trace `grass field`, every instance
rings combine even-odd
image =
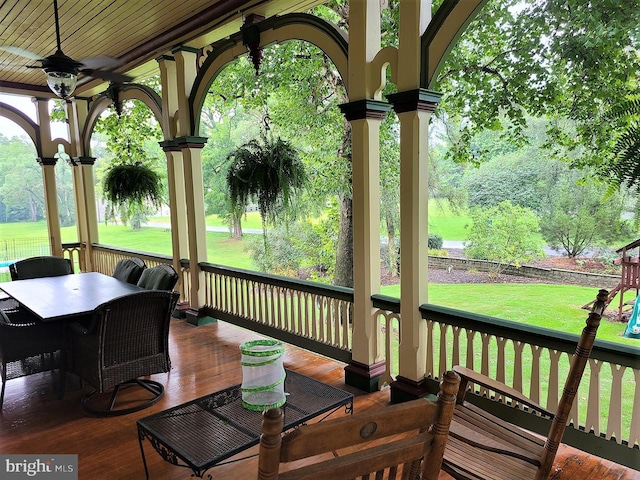
[[[584,323],[586,311],[580,308],[595,297],[595,289],[585,287],[531,284],[430,284],[429,289],[429,303],[500,318],[526,324],[579,334]],[[171,255],[171,235],[168,229],[147,227],[135,232],[128,226],[99,224],[100,243],[143,252]],[[244,249],[245,240],[232,240],[226,232],[207,232],[208,262],[251,270],[256,269]],[[47,238],[46,224],[43,222],[0,224],[0,240],[7,239]],[[621,337],[624,328],[623,324],[603,321],[597,337],[605,340],[638,346],[638,340]],[[66,227],[62,229],[63,243],[77,242],[76,227]],[[244,224],[245,228],[261,228],[259,215],[254,212],[248,215]],[[399,297],[400,285],[382,287],[381,293],[394,297]],[[207,217],[207,224],[213,226],[224,226],[224,221],[215,216]],[[155,218],[152,222],[163,223],[168,222],[168,218]]]

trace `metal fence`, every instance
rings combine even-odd
[[[38,238],[31,237],[25,238],[4,239],[0,240],[0,281],[9,281],[10,278],[8,266],[18,260],[35,256],[50,255],[51,249],[49,239],[45,237]]]

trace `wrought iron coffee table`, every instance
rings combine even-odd
[[[196,477],[201,478],[208,469],[259,443],[261,432],[262,413],[245,409],[242,405],[240,384],[197,399],[144,418],[137,421],[139,443],[147,480],[149,474],[142,440],[147,439],[164,460],[178,466],[190,468]],[[286,370],[285,391],[287,395],[286,404],[282,407],[284,414],[284,431],[289,430],[325,413],[328,415],[345,405],[347,414],[353,411],[353,394],[290,370]]]

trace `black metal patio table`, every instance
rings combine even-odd
[[[142,440],[147,439],[164,460],[178,466],[190,468],[196,477],[201,478],[207,470],[218,464],[257,444],[261,434],[262,413],[246,409],[242,406],[240,384],[225,389],[144,418],[137,421],[139,443],[147,480],[149,474]],[[346,407],[346,413],[353,413],[353,394],[287,369],[285,382],[286,404],[282,407],[284,414],[284,432],[325,413],[330,414],[342,406]]]

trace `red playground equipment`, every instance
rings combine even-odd
[[[624,293],[630,290],[636,290],[636,298],[640,289],[640,255],[637,251],[632,255],[632,251],[640,246],[640,238],[615,251],[621,254],[621,258],[613,262],[622,266],[621,279],[619,283],[615,288],[611,290],[607,301],[605,307],[609,305],[616,295],[620,293],[620,298],[618,310],[618,320],[623,322],[623,309],[625,305],[631,305],[635,302],[629,302],[625,304],[624,299]]]

